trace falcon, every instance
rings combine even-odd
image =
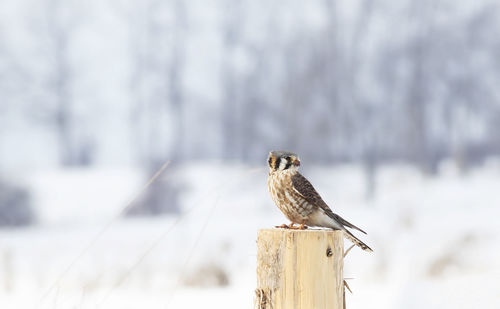
[[[267,182],[269,191],[274,202],[277,206],[291,222],[290,225],[283,224],[278,228],[305,229],[309,226],[324,227],[343,231],[346,238],[365,251],[373,251],[370,247],[354,236],[347,228],[354,229],[366,234],[366,232],[334,213],[317,192],[309,181],[299,173],[300,160],[296,154],[288,151],[271,151],[268,158],[269,170],[269,174]],[[300,226],[293,226],[296,224]]]

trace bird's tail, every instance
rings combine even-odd
[[[343,229],[344,232],[347,239],[348,239],[354,244],[362,249],[366,251],[373,252],[373,250],[368,246],[356,237],[346,229]]]

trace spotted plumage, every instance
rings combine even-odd
[[[310,226],[325,227],[344,231],[345,236],[356,245],[366,251],[372,251],[372,249],[365,244],[346,229],[346,227],[354,229],[366,234],[364,231],[335,214],[323,200],[308,180],[298,172],[300,161],[297,155],[293,153],[285,151],[273,151],[269,154],[268,161],[269,166],[268,187],[272,199],[277,206],[291,222],[290,226],[285,225],[279,226],[286,228],[297,228],[302,229]],[[300,227],[294,227],[294,224],[300,224]]]

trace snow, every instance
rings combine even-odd
[[[33,190],[40,223],[29,228],[0,230],[0,308],[195,308],[201,305],[210,308],[247,308],[252,306],[255,284],[256,234],[258,229],[284,223],[284,218],[273,204],[266,190],[266,169],[245,165],[213,163],[189,163],[175,170],[176,179],[185,184],[181,200],[183,212],[180,217],[132,218],[116,218],[120,211],[145,183],[145,176],[136,169],[104,169],[100,168],[39,171],[27,176],[25,180]],[[500,303],[498,288],[500,269],[498,238],[500,227],[498,220],[500,200],[500,165],[494,160],[462,176],[451,163],[442,164],[438,177],[430,178],[407,166],[395,165],[383,167],[378,174],[376,195],[372,201],[365,200],[363,172],[358,166],[305,166],[301,169],[336,212],[366,230],[369,235],[357,235],[375,250],[370,254],[355,248],[346,256],[344,272],[354,293],[347,295],[348,308],[497,308]],[[183,280],[205,265],[215,265],[228,274],[229,286],[187,286]],[[164,173],[175,173],[172,168]]]

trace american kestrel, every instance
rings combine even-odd
[[[298,172],[300,161],[297,155],[293,153],[285,151],[273,151],[269,153],[268,161],[269,167],[268,186],[271,196],[274,202],[278,207],[291,222],[290,227],[285,224],[278,227],[297,229],[304,229],[308,226],[325,227],[337,230],[342,230],[346,238],[362,249],[368,251],[373,250],[347,230],[346,227],[354,229],[366,234],[364,231],[335,214],[323,200],[308,180]],[[295,228],[294,224],[301,224]]]

